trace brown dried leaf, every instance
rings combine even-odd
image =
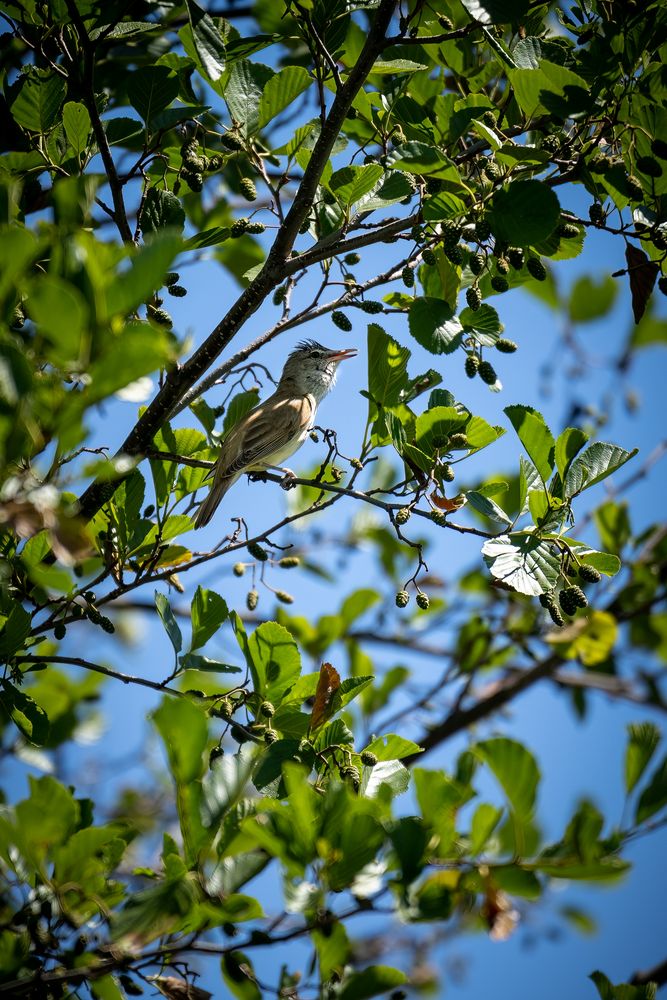
[[[312,713],[310,726],[311,730],[315,730],[330,718],[335,710],[335,696],[341,684],[340,675],[330,663],[326,662],[321,665]]]
[[[467,500],[464,494],[459,494],[453,498],[449,499],[443,495],[440,495],[437,491],[433,491],[430,496],[430,499],[437,508],[448,513],[458,510],[466,504]]]
[[[635,323],[639,323],[645,311],[660,269],[657,263],[650,261],[645,252],[632,245],[627,244],[625,254],[627,264],[632,300],[632,306]]]

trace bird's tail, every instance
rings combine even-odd
[[[208,524],[225,494],[236,481],[239,477],[238,473],[219,477],[214,481],[208,494],[202,502],[196,514],[194,524],[196,528],[202,527]]]

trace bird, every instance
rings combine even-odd
[[[265,471],[277,468],[289,475],[291,471],[282,469],[282,463],[301,446],[314,424],[318,405],[335,383],[339,362],[356,356],[356,349],[329,349],[313,340],[301,341],[287,358],[275,392],[251,410],[235,424],[224,439],[215,465],[209,474],[213,479],[210,491],[200,505],[195,518],[195,529],[208,524],[225,494],[244,473]]]

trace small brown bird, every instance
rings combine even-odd
[[[224,495],[243,473],[281,468],[283,462],[301,446],[314,424],[318,405],[335,383],[338,365],[341,361],[355,356],[357,352],[353,349],[331,350],[312,340],[300,343],[287,359],[274,394],[247,413],[230,431],[223,441],[219,456],[211,472],[213,482],[209,493],[200,506],[195,519],[195,527],[204,526],[210,521]]]

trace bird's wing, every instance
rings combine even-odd
[[[312,397],[293,398],[275,394],[243,417],[232,429],[224,440],[213,473],[213,482],[208,494],[200,506],[195,519],[195,527],[201,527],[209,522],[226,492],[236,481],[244,470],[259,466],[265,461],[281,451],[292,441],[297,442],[311,424],[316,405]]]
[[[314,403],[309,396],[296,398],[280,396],[276,394],[252,411],[236,425],[225,440],[219,461],[219,466],[224,475],[230,475],[261,464],[293,441],[297,441],[311,424],[314,410]]]

